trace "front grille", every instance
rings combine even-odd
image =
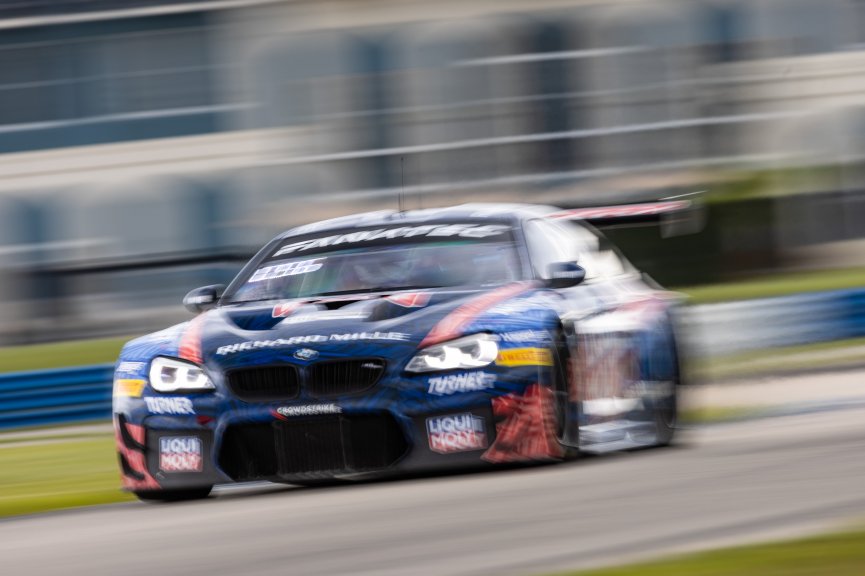
[[[275,423],[279,476],[325,475],[337,473],[351,473],[378,470],[388,467],[405,453],[407,445],[400,429],[392,417],[388,415],[360,415],[346,416],[337,415],[324,417],[301,419]]]
[[[249,401],[284,400],[296,398],[299,393],[299,380],[297,367],[289,365],[239,369],[227,373],[228,384],[233,394],[242,400]]]
[[[374,358],[318,362],[309,368],[306,389],[311,396],[323,397],[362,392],[374,386],[384,373],[385,365],[384,361]]]
[[[235,481],[286,478],[318,478],[344,474],[382,470],[396,463],[408,450],[408,445],[396,421],[388,414],[366,414],[362,415],[333,415],[267,423],[230,425],[224,434],[219,456],[220,468]]]

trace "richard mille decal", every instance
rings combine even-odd
[[[376,332],[366,332],[324,335],[315,335],[299,336],[269,340],[248,341],[219,347],[216,351],[216,355],[226,355],[242,351],[286,347],[302,344],[318,343],[330,341],[406,341],[410,338],[410,334],[398,332]]]

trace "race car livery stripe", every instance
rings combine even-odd
[[[682,210],[691,206],[691,201],[681,200],[679,201],[672,201],[609,206],[594,207],[565,210],[551,214],[547,217],[558,219],[593,220],[647,216]]]
[[[178,356],[182,359],[201,364],[203,360],[201,350],[201,338],[202,326],[204,319],[204,313],[192,319],[189,323],[180,339],[178,350]]]
[[[272,318],[284,318],[289,316],[295,312],[301,305],[305,304],[305,301],[295,301],[291,302],[283,303],[275,305],[272,311]]]
[[[403,293],[391,295],[387,297],[387,300],[400,306],[410,308],[419,307],[423,307],[427,305],[432,295],[430,292],[415,292],[411,293]]]
[[[556,439],[555,401],[553,390],[536,382],[528,387],[522,395],[510,394],[492,399],[493,412],[496,418],[501,420],[497,425],[496,440],[482,456],[483,460],[495,463],[514,462],[530,460],[548,460],[561,459],[564,455],[564,450]]]
[[[145,455],[143,448],[146,434],[144,427],[131,424],[124,421],[121,416],[114,419],[116,445],[122,464],[122,487],[129,490],[143,490],[158,489],[160,485],[147,469]],[[128,436],[137,447],[130,447],[123,436]]]
[[[458,307],[446,316],[435,325],[420,344],[420,348],[453,339],[461,335],[464,328],[481,314],[498,303],[518,295],[530,289],[534,288],[535,284],[531,282],[515,282],[475,297]]]

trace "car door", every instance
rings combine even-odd
[[[566,363],[569,399],[576,417],[571,419],[571,426],[579,425],[579,441],[581,448],[590,445],[615,445],[628,438],[640,436],[641,428],[649,428],[648,416],[637,414],[644,405],[641,396],[643,345],[647,316],[641,311],[652,302],[652,290],[642,280],[639,274],[601,234],[577,222],[537,219],[526,222],[525,230],[529,254],[536,277],[542,280],[549,280],[551,266],[556,263],[575,262],[586,270],[585,281],[575,286],[557,290],[562,295],[560,315],[566,342],[562,361]],[[572,430],[568,436],[576,437],[578,431]]]

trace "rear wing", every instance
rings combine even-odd
[[[698,233],[704,226],[704,212],[702,204],[691,200],[662,200],[664,201],[606,206],[586,207],[562,210],[548,215],[548,217],[556,219],[585,221],[600,229],[643,226],[659,226],[663,237],[677,236]]]

